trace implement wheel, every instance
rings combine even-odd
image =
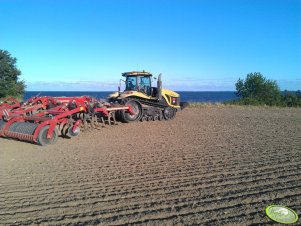
[[[68,136],[71,138],[71,137],[75,137],[79,135],[80,133],[80,129],[78,126],[75,131],[73,131],[73,127],[71,127],[73,126],[69,127],[67,135]]]
[[[55,128],[52,134],[52,136],[49,140],[47,137],[47,135],[49,128],[48,124],[47,126],[44,126],[40,131],[37,138],[37,142],[42,146],[45,146],[46,145],[55,143],[58,137],[58,132],[57,128]]]
[[[166,120],[169,120],[174,118],[176,114],[176,110],[170,107],[166,107],[163,112],[163,115]]]
[[[120,112],[121,120],[122,122],[126,122],[127,123],[140,120],[142,113],[142,107],[140,103],[139,102],[132,100],[130,100],[125,103],[126,106],[130,106],[131,107],[134,114],[132,115],[124,110]]]

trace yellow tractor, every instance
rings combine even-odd
[[[126,72],[121,75],[125,77],[125,80],[119,80],[125,82],[125,89],[122,93],[120,90],[121,84],[119,84],[118,91],[110,94],[109,99],[110,102],[117,102],[117,103],[129,106],[132,108],[132,113],[125,111],[118,111],[116,117],[124,122],[140,121],[161,120],[166,120],[173,119],[175,116],[177,111],[182,109],[189,105],[185,102],[180,102],[180,95],[177,93],[166,89],[162,89],[161,73],[157,79],[157,87],[152,87],[151,83],[152,81],[152,74],[144,71],[141,72],[135,71],[131,72]]]

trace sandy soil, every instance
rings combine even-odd
[[[191,108],[179,113],[173,121],[121,124],[101,129],[84,132],[78,137],[69,140],[60,138],[56,144],[44,147],[28,143],[0,138],[0,224],[12,224],[19,225],[39,223],[44,225],[73,224],[84,225],[88,224],[113,225],[125,224],[170,225],[196,224],[207,225],[251,225],[274,224],[265,216],[264,209],[269,204],[281,204],[291,207],[301,214],[301,109],[222,107],[207,107],[203,108]]]

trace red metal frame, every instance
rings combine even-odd
[[[12,97],[7,97],[9,98],[4,99],[3,103],[0,104],[0,108],[15,108],[20,106],[20,102],[16,99]],[[12,102],[11,104],[7,102]]]
[[[0,104],[0,116],[1,118],[3,114],[6,114],[12,110],[20,107],[21,106],[20,102],[16,99],[12,97],[8,97],[10,98],[6,98],[3,103]],[[7,103],[10,102],[12,103]]]
[[[119,110],[125,110],[132,114],[134,114],[131,106],[106,106],[98,108],[93,108],[92,112],[90,112],[91,108],[95,103],[99,103],[97,100],[91,97],[83,96],[81,97],[35,97],[31,98],[18,108],[5,114],[6,123],[0,131],[0,136],[16,138],[22,140],[38,142],[37,138],[42,128],[49,125],[49,128],[47,134],[47,138],[50,140],[57,125],[62,129],[65,124],[70,123],[72,127],[74,133],[83,122],[82,120],[71,117],[77,113],[102,113],[105,117],[110,117],[110,113]],[[28,122],[38,124],[33,133],[34,134],[25,134],[9,131],[10,126],[16,122]],[[45,110],[51,106],[53,108]],[[31,115],[27,115],[30,111]],[[37,111],[34,114],[33,111]]]
[[[28,113],[41,109],[41,110],[46,108],[45,105],[41,104],[37,104],[35,105],[29,106],[17,108],[11,111],[5,110],[7,109],[1,111],[0,114],[0,118],[2,118],[6,121],[10,119],[11,118],[21,115],[26,115]]]

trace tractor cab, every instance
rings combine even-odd
[[[143,71],[141,72],[128,72],[122,73],[122,76],[126,77],[125,84],[125,91],[134,91],[141,92],[147,95],[148,96],[152,96],[153,94],[153,90],[151,84],[151,80],[152,74]]]

